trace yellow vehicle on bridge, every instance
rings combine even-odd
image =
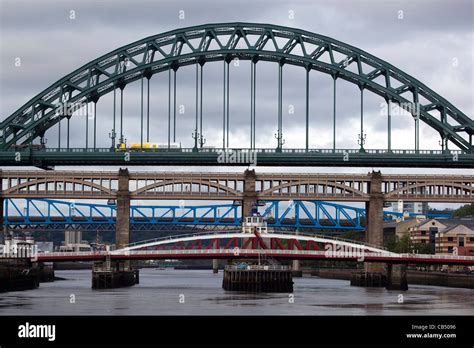
[[[165,144],[155,143],[151,143],[145,142],[147,143],[131,143],[127,145],[126,143],[121,143],[117,144],[116,149],[116,151],[137,150],[149,150],[166,149],[170,148],[171,149],[178,149],[181,147],[180,144],[176,143]]]

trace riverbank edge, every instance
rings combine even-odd
[[[463,288],[474,289],[474,275],[449,273],[437,272],[427,272],[411,270],[408,270],[407,275],[409,285],[423,285],[440,286],[458,288]],[[306,275],[315,276],[328,279],[350,280],[352,273],[359,271],[355,269],[308,269],[302,271]]]

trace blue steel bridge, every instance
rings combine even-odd
[[[474,125],[473,119],[420,81],[387,62],[358,48],[325,36],[297,29],[267,24],[245,23],[222,23],[183,28],[148,37],[119,48],[87,63],[46,88],[10,115],[0,115],[0,166],[34,165],[44,169],[60,165],[242,165],[228,161],[218,163],[219,153],[231,150],[258,153],[257,166],[364,166],[474,168],[474,150],[472,140]],[[284,82],[288,66],[297,66],[305,71],[305,95],[304,118],[299,125],[305,146],[297,148],[285,144],[283,96],[288,87]],[[250,90],[248,105],[238,105],[248,110],[248,117],[244,120],[249,142],[236,148],[231,147],[230,136],[235,133],[236,122],[229,110],[233,96],[229,86],[232,78],[229,67],[236,59],[250,62],[248,72],[250,79],[248,85],[239,87]],[[359,142],[356,148],[341,148],[336,141],[336,133],[348,126],[339,120],[337,93],[338,81],[347,81],[360,91],[360,129],[351,137]],[[269,115],[258,115],[256,106],[265,101],[257,97],[258,81],[266,78],[259,68],[260,62],[273,62],[278,76],[278,97],[273,101],[278,108],[273,121],[265,126],[274,129],[275,137],[257,140],[270,145],[258,149],[256,135],[262,133],[256,121]],[[364,116],[364,97],[368,94],[379,96],[387,105],[386,114],[377,115],[386,122],[386,146],[375,148],[366,146],[368,124]],[[185,66],[192,66],[195,112],[192,122],[193,132],[184,136],[179,131],[183,125],[177,118],[177,79],[182,78]],[[203,82],[210,64],[219,64],[222,68],[222,113],[210,115],[203,112],[203,104],[208,96]],[[310,78],[319,73],[332,77],[333,98],[327,101],[332,108],[332,115],[325,115],[323,120],[314,111],[315,102],[310,96]],[[414,128],[413,134],[406,136],[406,149],[392,147],[392,116],[393,105],[410,113]],[[125,141],[132,131],[124,127],[133,115],[124,112],[124,91],[137,83],[139,87],[138,118],[133,120],[133,134],[140,134],[133,146]],[[319,134],[309,125],[330,123],[332,144],[329,148],[312,148],[309,143]],[[71,146],[71,118],[82,112],[84,116],[85,130],[80,145]],[[420,149],[420,124],[427,125],[439,138],[439,148]],[[206,144],[206,124],[222,125],[222,141]],[[167,96],[167,113],[159,115],[149,113],[158,94]],[[155,129],[150,126],[154,120],[167,130],[167,138],[156,147]],[[168,83],[164,90],[150,91],[150,82],[157,75],[164,75]],[[104,110],[103,103],[110,103],[106,95],[113,96],[112,115],[102,115],[96,110]],[[173,146],[177,143],[193,143],[193,146]],[[110,139],[110,143],[104,146],[101,139]],[[57,142],[47,141],[47,134]]]
[[[116,224],[117,207],[113,201],[109,204],[74,202],[61,200],[43,199],[5,199],[3,225],[27,226],[38,225],[93,225]],[[266,218],[268,227],[275,228],[304,228],[350,230],[365,230],[366,209],[329,202],[312,200],[306,201],[297,200],[289,202],[274,200],[259,202],[258,210],[260,215]],[[130,205],[130,225],[150,224],[165,225],[213,226],[238,227],[242,222],[242,207],[239,201],[229,204],[185,205],[156,204],[152,205]],[[383,211],[384,219],[389,220],[403,217],[405,213],[389,211]],[[447,218],[451,215],[438,213],[428,214],[408,213],[410,217],[421,215],[428,217]]]

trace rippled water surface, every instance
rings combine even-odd
[[[295,278],[294,294],[261,293],[257,294],[230,292],[222,290],[222,272],[216,275],[209,270],[175,270],[141,269],[140,274],[140,284],[131,287],[107,290],[91,290],[91,270],[56,271],[56,276],[68,279],[51,283],[42,283],[38,289],[0,294],[0,314],[27,315],[101,315],[105,314],[118,315],[289,315],[474,315],[474,290],[416,285],[410,285],[408,292],[390,291],[380,288],[367,288],[351,287],[348,281],[311,277]],[[70,302],[75,298],[75,303]]]

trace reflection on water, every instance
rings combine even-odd
[[[308,315],[474,315],[474,290],[414,285],[406,292],[390,291],[380,288],[365,288],[351,287],[348,281],[312,277],[294,278],[295,283],[293,297],[288,294],[260,293],[254,294],[246,293],[226,292],[221,288],[222,273],[215,275],[209,270],[166,270],[142,269],[140,275],[140,284],[132,287],[107,290],[91,290],[91,270],[56,271],[56,275],[67,280],[41,284],[39,289],[27,291],[4,293],[0,295],[0,314],[27,315],[87,315],[91,314],[132,315]],[[399,303],[401,293],[404,301]]]

